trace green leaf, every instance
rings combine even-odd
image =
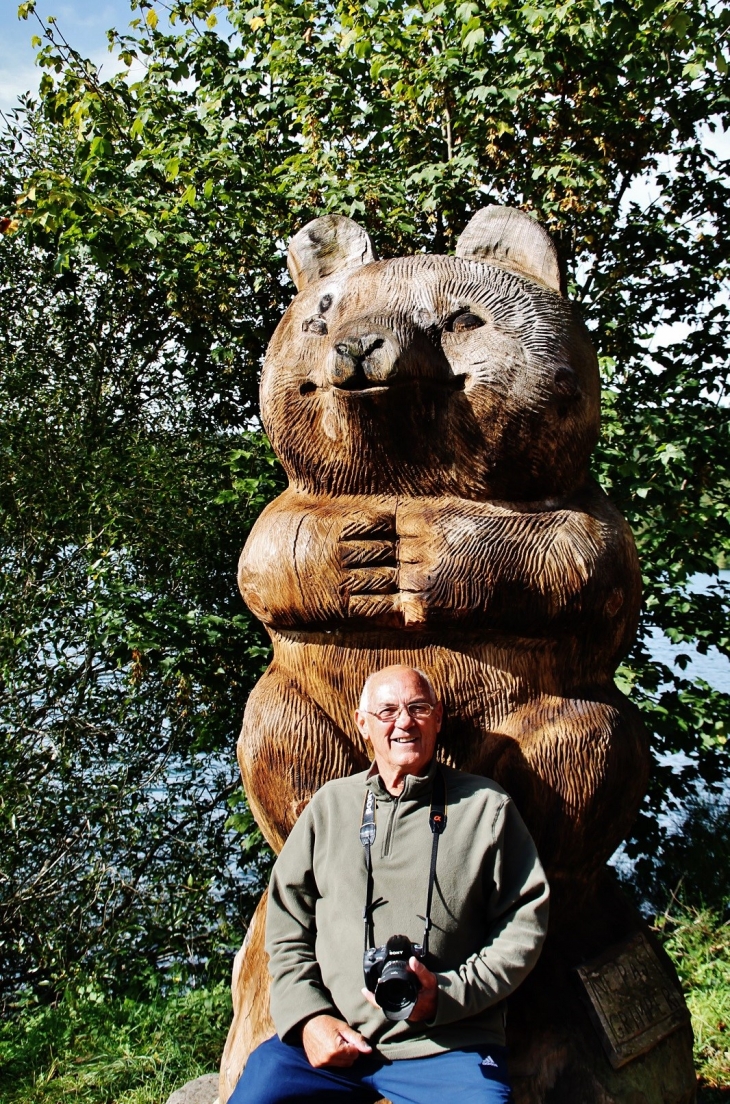
[[[478,7],[476,3],[472,2],[467,2],[460,4],[456,11],[456,19],[463,23],[468,23],[478,11]]]
[[[477,46],[482,44],[485,38],[485,34],[482,27],[478,27],[468,32],[464,38],[463,45],[466,52],[470,52]]]

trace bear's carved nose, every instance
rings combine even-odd
[[[338,353],[356,360],[361,360],[367,357],[370,353],[383,346],[384,342],[382,337],[373,334],[369,334],[361,337],[351,337],[337,343],[334,347]]]
[[[374,333],[348,336],[335,343],[330,368],[331,381],[335,386],[356,389],[387,383],[396,373],[397,352],[392,342],[387,340],[383,335]]]

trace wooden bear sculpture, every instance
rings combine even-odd
[[[250,696],[237,751],[248,799],[264,835],[277,852],[311,795],[328,779],[364,769],[368,761],[352,717],[363,682],[376,669],[398,661],[427,670],[447,708],[439,754],[454,766],[497,779],[517,801],[554,885],[552,935],[540,966],[511,1002],[510,1037],[517,1104],[662,1104],[692,1099],[693,1080],[688,1028],[681,1028],[627,1065],[614,1071],[573,987],[572,968],[639,930],[641,923],[608,880],[603,867],[636,816],[648,779],[648,748],[637,713],[614,685],[613,673],[635,634],[640,602],[640,574],[631,531],[587,471],[599,428],[600,387],[596,356],[587,330],[565,297],[554,244],[537,222],[518,210],[489,207],[476,214],[458,241],[456,256],[418,255],[377,262],[365,230],[347,218],[330,214],[307,225],[289,244],[289,270],[299,291],[270,342],[260,386],[264,427],[289,479],[289,488],[257,520],[242,555],[239,579],[243,597],[273,638],[274,660]],[[221,1101],[231,1092],[249,1050],[270,1033],[261,905],[234,973],[234,1019],[222,1065]]]

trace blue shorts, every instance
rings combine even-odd
[[[351,1068],[316,1069],[311,1066],[302,1047],[283,1043],[275,1036],[259,1046],[251,1055],[228,1104],[335,1104],[347,1101],[353,1104],[372,1104],[383,1096],[394,1104],[443,1104],[452,1099],[458,1099],[460,1104],[510,1104],[513,1100],[507,1071],[506,1048],[484,1046],[446,1052],[428,1057],[390,1061],[378,1056],[361,1055]]]

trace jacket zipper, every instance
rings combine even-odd
[[[392,798],[392,807],[388,821],[381,854],[381,857],[386,858],[390,856],[391,850],[392,840],[394,832],[394,826],[400,800],[400,796]]]

